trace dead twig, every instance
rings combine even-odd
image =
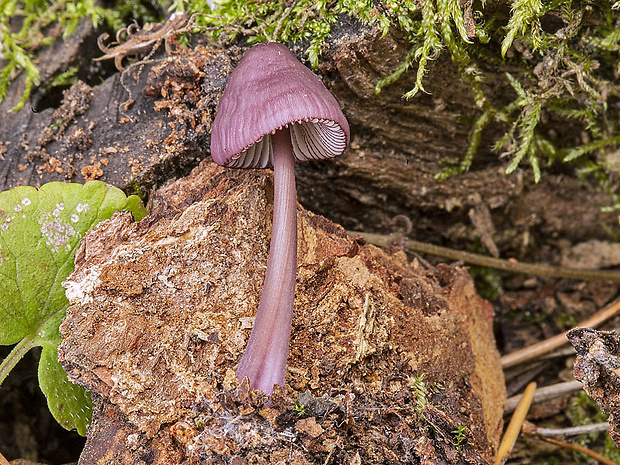
[[[501,359],[501,364],[503,369],[505,369],[523,363],[555,349],[568,342],[566,336],[569,330],[555,336],[505,355]],[[620,299],[617,299],[588,319],[579,324],[572,329],[587,327],[592,328],[599,325],[620,313]]]
[[[619,464],[591,450],[576,444],[570,443],[546,436],[541,433],[541,429],[529,422],[525,422],[523,425],[522,432],[535,437],[546,442],[571,450],[576,451],[588,455],[602,464],[607,465],[617,465]]]
[[[602,422],[600,423],[589,424],[563,428],[537,428],[537,434],[541,436],[550,437],[558,437],[575,436],[585,434],[589,434],[597,432],[607,431],[610,426],[610,422]]]
[[[532,402],[537,403],[542,402],[562,396],[582,389],[583,385],[577,381],[569,381],[539,388],[534,392]],[[504,410],[504,414],[506,415],[514,411],[522,398],[522,394],[514,396],[507,399]]]
[[[592,280],[620,282],[620,272],[600,270],[583,270],[528,263],[521,263],[514,259],[505,260],[435,245],[418,241],[408,238],[404,238],[403,247],[407,252],[425,253],[475,265],[517,273],[533,275],[544,277],[564,278],[582,280]],[[366,232],[348,231],[352,235],[359,235],[373,245],[388,248],[393,240],[391,236]]]

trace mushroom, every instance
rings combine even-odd
[[[258,44],[247,51],[238,65],[229,76],[212,128],[211,141],[211,156],[217,164],[232,168],[263,168],[274,166],[274,204],[271,242],[262,294],[249,340],[236,372],[238,380],[249,377],[251,387],[271,396],[275,384],[283,386],[288,352],[295,292],[297,261],[297,206],[294,171],[294,162],[335,157],[343,153],[349,141],[350,135],[349,125],[337,101],[315,74],[299,62],[289,49],[278,43]]]

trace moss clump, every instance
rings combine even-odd
[[[478,151],[484,132],[491,123],[499,123],[506,129],[493,148],[499,156],[509,160],[505,172],[510,173],[528,163],[537,182],[541,176],[541,168],[557,161],[575,164],[581,176],[593,175],[613,198],[613,208],[620,208],[620,196],[615,192],[619,169],[609,155],[620,142],[618,123],[620,28],[619,2],[611,3],[606,0],[551,0],[521,0],[485,2],[470,0],[233,0],[223,1],[212,11],[213,2],[206,0],[183,0],[148,2],[124,0],[107,9],[96,7],[93,0],[57,1],[48,4],[43,0],[7,0],[0,18],[0,28],[13,34],[3,34],[1,49],[5,63],[0,74],[0,98],[4,97],[9,82],[19,72],[26,72],[26,87],[18,108],[25,102],[32,87],[38,83],[38,73],[32,53],[56,39],[45,32],[55,23],[61,23],[63,37],[74,31],[78,18],[89,17],[96,25],[104,20],[116,30],[129,18],[144,22],[160,19],[165,10],[196,12],[195,23],[201,26],[217,26],[216,37],[232,40],[242,37],[251,42],[270,41],[307,43],[306,55],[312,66],[317,66],[320,53],[338,19],[347,14],[386,33],[396,27],[405,34],[410,43],[409,51],[392,73],[375,84],[378,93],[408,72],[415,72],[415,86],[403,96],[410,99],[423,92],[427,67],[442,53],[448,53],[473,92],[478,114],[464,115],[473,121],[468,147],[461,160],[437,173],[438,180],[469,170]],[[513,102],[498,106],[496,96],[484,92],[484,82],[490,77],[482,70],[488,65],[512,70],[506,77],[514,92]],[[581,133],[580,139],[564,140],[550,136],[550,128],[568,126]],[[20,17],[22,28],[9,27],[20,21],[8,21],[10,17]]]
[[[108,10],[96,5],[95,0],[80,0],[72,2],[65,0],[55,1],[50,3],[44,0],[28,0],[24,1],[8,0],[3,2],[0,11],[0,102],[6,95],[9,83],[20,73],[25,73],[25,84],[20,101],[12,110],[15,111],[21,109],[29,97],[33,87],[39,85],[39,71],[34,58],[36,51],[51,44],[57,40],[67,38],[75,31],[80,20],[87,17],[96,25],[106,19],[112,22],[119,17],[112,10]],[[64,80],[68,76],[62,75],[57,79]]]
[[[442,179],[469,170],[479,147],[485,129],[492,123],[498,123],[507,129],[493,147],[497,154],[508,160],[506,174],[528,163],[537,183],[541,177],[541,168],[557,161],[575,164],[581,176],[592,174],[612,197],[613,208],[620,208],[620,196],[614,191],[618,175],[609,168],[608,153],[620,143],[618,121],[620,26],[619,5],[602,0],[570,1],[514,0],[510,3],[502,2],[476,3],[472,0],[385,0],[316,2],[308,0],[269,2],[230,0],[217,12],[224,17],[229,31],[247,36],[250,41],[274,40],[284,42],[309,41],[307,56],[312,65],[316,66],[320,50],[340,15],[347,14],[365,23],[378,26],[385,35],[393,27],[405,33],[410,43],[410,50],[393,72],[375,84],[377,93],[399,79],[405,72],[415,72],[415,86],[403,96],[411,99],[424,90],[425,73],[432,60],[447,52],[472,90],[479,115],[465,115],[473,120],[468,147],[461,161],[444,169],[436,177]],[[487,63],[515,71],[505,77],[514,91],[514,99],[507,105],[497,106],[495,97],[484,92],[484,81],[489,77],[481,70]],[[582,133],[579,140],[563,140],[549,135],[553,127],[570,127]]]
[[[146,22],[159,21],[163,16],[165,9],[163,0],[154,3],[129,0],[118,1],[112,8],[104,8],[94,0],[53,0],[5,0],[0,5],[0,102],[4,99],[7,93],[9,84],[21,73],[25,73],[25,83],[19,103],[10,111],[16,111],[22,108],[30,96],[32,89],[40,84],[40,77],[35,56],[37,51],[61,39],[65,39],[74,33],[81,19],[89,19],[95,27],[105,24],[112,29],[120,29],[130,19]],[[53,82],[44,83],[48,88],[65,85],[68,79],[74,76],[76,72],[70,69],[53,78]]]

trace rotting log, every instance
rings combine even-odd
[[[128,214],[120,212],[88,233],[76,257],[76,269],[66,283],[71,304],[61,330],[60,360],[72,380],[94,392],[95,413],[80,463],[129,463],[147,455],[153,463],[210,463],[203,460],[236,457],[272,463],[285,459],[306,463],[324,463],[328,456],[340,463],[391,463],[406,458],[434,463],[459,459],[478,465],[491,459],[500,437],[505,396],[503,378],[492,330],[492,306],[477,296],[467,271],[447,266],[432,270],[408,261],[402,251],[389,254],[348,235],[340,226],[299,207],[298,278],[286,387],[275,391],[271,406],[263,405],[266,399],[236,380],[234,370],[243,351],[260,294],[269,245],[272,179],[270,171],[230,172],[206,160],[187,177],[168,184],[152,195],[152,213],[140,223],[132,223]],[[454,433],[464,426],[464,439],[456,441]]]

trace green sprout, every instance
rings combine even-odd
[[[466,440],[465,431],[466,433],[467,427],[463,425],[459,425],[456,430],[452,431],[452,434],[454,434],[454,439],[456,447],[458,452],[462,452],[461,451],[462,446]]]
[[[416,377],[410,377],[408,381],[408,385],[413,391],[416,398],[416,404],[414,408],[416,413],[420,416],[422,416],[425,407],[429,404],[428,397],[429,393],[429,389],[428,385],[424,381],[424,372],[422,374]]]
[[[304,405],[297,402],[296,402],[294,406],[294,411],[297,416],[301,418],[307,415],[307,407]]]

